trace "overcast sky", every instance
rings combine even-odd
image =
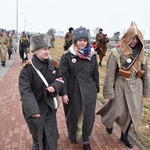
[[[90,29],[92,35],[94,29],[98,27],[103,28],[104,32],[110,37],[112,37],[114,33],[118,31],[122,34],[130,25],[131,21],[135,21],[137,25],[143,34],[145,39],[150,39],[150,0],[18,0],[18,31],[23,31],[24,29],[33,32],[41,32],[46,33],[50,28],[54,28],[58,31],[62,31],[67,32],[69,27],[78,28],[76,27],[83,26]],[[0,28],[11,29],[17,29],[16,12],[17,9],[16,4],[17,0],[1,0],[0,26]]]

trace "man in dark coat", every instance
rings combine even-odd
[[[45,39],[45,36],[41,35],[36,35],[31,38],[31,50],[34,54],[32,59],[32,65],[30,61],[27,61],[25,66],[23,68],[20,73],[19,80],[19,89],[21,97],[22,103],[22,108],[24,117],[28,125],[31,134],[33,138],[33,143],[32,150],[39,150],[39,147],[42,147],[43,150],[57,150],[58,141],[59,135],[58,137],[58,132],[56,118],[56,111],[58,111],[54,108],[53,97],[54,97],[59,94],[60,89],[62,88],[63,82],[63,81],[60,74],[59,68],[56,68],[53,64],[53,63],[49,58],[49,49]],[[46,87],[46,86],[40,77],[35,70],[34,67],[40,71],[47,81],[50,87]]]
[[[29,48],[30,44],[27,38],[25,33],[23,31],[22,36],[20,39],[19,44],[19,48],[20,58],[22,59],[22,63],[27,61],[28,59],[27,48]]]

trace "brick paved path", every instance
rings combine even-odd
[[[12,58],[15,61],[11,60],[8,60],[8,61],[5,68],[1,66],[0,67],[1,76],[0,77],[0,150],[31,150],[32,140],[26,124],[23,117],[21,107],[21,103],[18,88],[18,77],[21,67],[22,69],[23,64],[22,64],[20,59],[18,53],[14,53]],[[116,124],[114,127],[114,131],[111,135],[107,134],[104,127],[100,122],[100,116],[96,116],[94,127],[91,138],[91,146],[93,150],[127,150],[128,148],[119,140],[120,136],[120,131]],[[59,143],[58,150],[82,150],[82,142],[83,141],[79,140],[79,144],[74,144],[70,143],[67,139],[67,132],[62,104],[58,110],[57,116],[60,139],[59,137]],[[96,112],[100,107],[97,103]],[[133,149],[138,150],[138,147],[135,145]]]

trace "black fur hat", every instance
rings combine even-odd
[[[78,28],[73,31],[73,43],[76,43],[77,40],[82,38],[86,38],[88,41],[89,43],[90,41],[90,36],[89,32],[86,28],[82,27],[80,27]]]
[[[47,39],[44,34],[41,34],[37,35],[33,35],[30,40],[30,48],[31,52],[33,52],[38,49],[45,47],[48,47],[48,43]]]
[[[67,30],[72,31],[73,31],[73,27],[71,27]]]
[[[101,28],[98,30],[102,32],[104,30]]]

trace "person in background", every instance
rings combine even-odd
[[[83,149],[86,150],[91,150],[90,142],[90,138],[95,118],[95,108],[96,104],[97,94],[99,91],[99,76],[97,59],[96,54],[94,49],[90,44],[90,40],[89,33],[86,29],[86,28],[81,27],[76,29],[73,32],[73,43],[68,50],[63,53],[65,54],[61,57],[60,66],[60,67],[64,81],[64,85],[63,90],[59,93],[62,97],[65,115],[66,119],[66,123],[68,131],[68,137],[69,141],[73,143],[77,143],[77,141],[82,135],[83,145]]]
[[[8,52],[9,38],[5,35],[3,33],[3,29],[0,29],[0,56],[1,64],[4,68],[5,67],[8,56]]]
[[[65,40],[64,46],[64,50],[68,50],[68,49],[72,44],[72,37],[73,27],[71,27],[67,30],[69,31],[65,34],[64,40]]]
[[[12,41],[13,43],[12,38],[12,34],[10,37],[10,32],[7,32],[7,36],[9,40],[8,45],[8,58],[10,59],[13,52],[13,48]]]
[[[43,75],[49,84],[49,87],[46,87],[44,83],[33,67],[30,61],[27,61],[25,65],[20,72],[19,79],[19,89],[21,97],[22,105],[22,109],[24,117],[28,125],[30,132],[32,136],[33,140],[32,150],[40,150],[41,146],[43,150],[57,150],[58,144],[58,138],[59,138],[57,125],[56,116],[57,109],[54,108],[53,99],[56,95],[58,95],[62,87],[64,82],[61,76],[59,68],[55,67],[53,63],[49,58],[49,48],[47,44],[47,42],[44,35],[40,34],[41,35],[35,35],[31,37],[31,42],[30,49],[33,54],[32,61],[32,62],[36,69],[38,69]]]
[[[27,49],[30,45],[30,44],[27,38],[25,33],[23,31],[22,35],[21,39],[20,37],[19,46],[20,58],[22,59],[22,63],[26,62],[28,59]]]
[[[12,29],[11,35],[12,43],[11,41],[12,52],[17,52],[17,43],[18,41],[17,34],[14,29],[13,31]]]
[[[101,44],[101,41],[103,38],[104,37],[103,30],[104,29],[100,28],[98,33],[96,35],[96,45]]]
[[[31,34],[27,34],[27,39],[29,44],[27,48],[27,53],[30,53],[30,42]]]
[[[133,144],[129,136],[129,132],[131,124],[132,124],[135,131],[139,124],[142,113],[143,105],[143,97],[150,97],[150,88],[149,71],[148,67],[147,54],[144,49],[144,43],[143,36],[141,32],[138,28],[135,22],[131,22],[131,24],[126,32],[121,39],[121,44],[115,47],[111,52],[108,59],[107,64],[104,82],[103,89],[103,94],[104,98],[109,100],[96,114],[101,116],[101,121],[106,128],[106,131],[111,135],[113,131],[113,125],[115,121],[120,127],[121,131],[121,135],[120,139],[127,147],[132,148]]]
[[[55,47],[55,38],[53,34],[50,40],[50,47],[53,48]]]

